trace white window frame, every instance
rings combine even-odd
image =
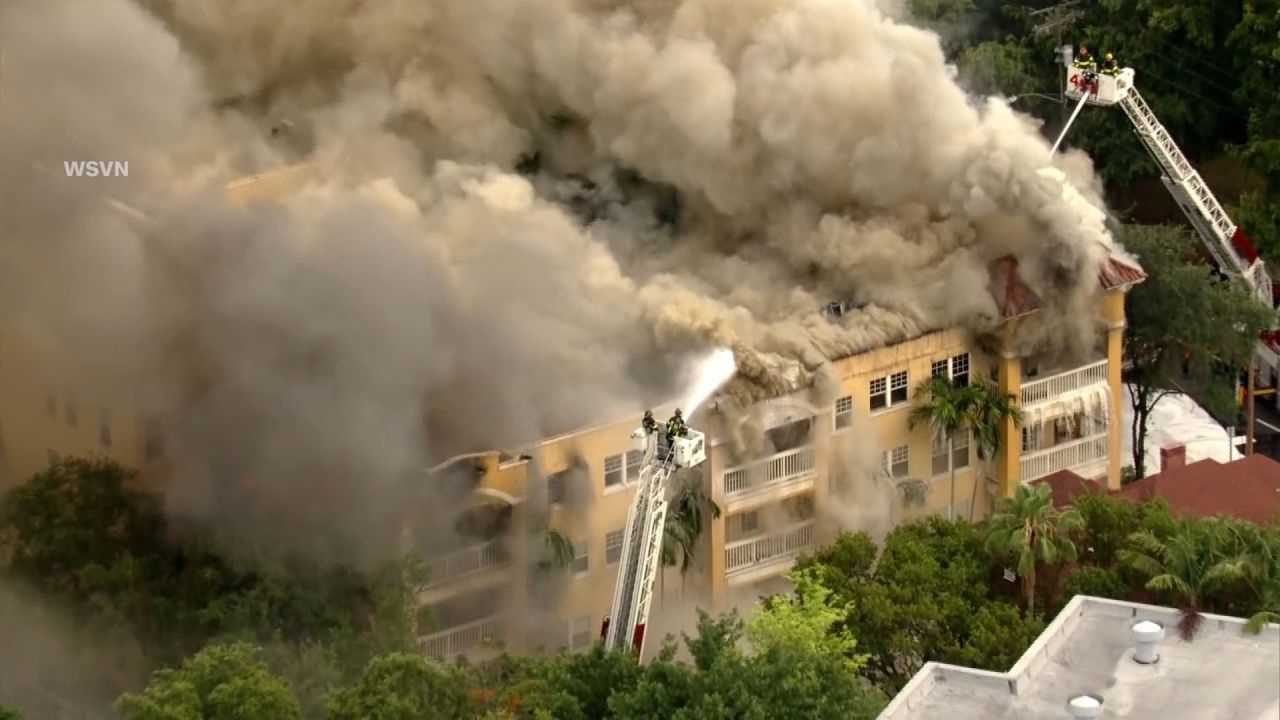
[[[904,370],[870,380],[868,385],[869,397],[869,411],[874,414],[907,405],[910,401],[909,378],[909,371]],[[878,407],[875,403],[878,397],[884,404]]]
[[[958,456],[963,457],[964,463],[954,465],[956,471],[964,470],[971,465],[971,439],[969,430],[963,430],[954,435],[950,454],[947,450],[947,440],[944,435],[939,440],[939,435],[935,433],[931,443],[931,470],[933,477],[948,474],[952,471],[954,458]],[[947,457],[946,465],[940,470],[937,460],[942,457]]]
[[[838,431],[851,427],[853,423],[853,400],[852,395],[846,395],[837,399],[834,404],[834,429]]]
[[[640,450],[628,450],[624,456],[624,463],[625,467],[624,476],[624,484],[638,480],[643,464],[643,459],[644,453]]]
[[[968,385],[971,380],[971,358],[970,353],[966,352],[952,357],[933,361],[931,365],[931,377],[944,376],[956,384],[957,377],[964,377],[964,385]]]
[[[590,573],[589,549],[588,540],[585,538],[574,543],[574,557],[571,567],[572,572],[575,577],[582,577]]]
[[[606,490],[617,488],[625,484],[625,455],[621,453],[605,457],[604,462],[604,486]]]
[[[900,445],[884,452],[881,461],[881,470],[888,477],[899,479],[909,477],[909,460],[910,454],[908,445]]]
[[[606,566],[612,566],[617,565],[620,561],[622,552],[624,535],[624,527],[616,530],[608,532],[605,537],[606,562]]]
[[[583,615],[571,619],[568,624],[568,647],[575,651],[590,648],[594,639],[593,635],[592,618],[588,615]]]

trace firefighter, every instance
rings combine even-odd
[[[1079,52],[1075,57],[1073,61],[1074,67],[1083,70],[1089,70],[1094,66],[1095,62],[1087,46],[1081,45]]]
[[[676,408],[673,415],[668,421],[666,427],[666,432],[668,444],[672,444],[676,437],[682,437],[687,436],[688,429],[683,417],[681,408]]]
[[[654,435],[658,430],[659,426],[655,418],[654,418],[652,410],[646,410],[642,422],[642,426],[647,436],[648,435]]]
[[[1120,70],[1116,61],[1112,53],[1106,53],[1103,65],[1100,73],[1113,76],[1118,76]]]

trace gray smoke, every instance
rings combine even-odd
[[[144,0],[145,11],[125,0],[9,0],[0,10],[0,223],[0,322],[33,328],[73,363],[63,370],[76,384],[143,398],[144,412],[163,418],[173,438],[175,510],[291,548],[342,558],[371,551],[370,533],[410,506],[446,519],[418,470],[459,452],[507,446],[629,412],[676,395],[685,358],[718,344],[739,354],[747,396],[783,385],[773,370],[791,363],[816,372],[831,358],[957,323],[981,334],[998,322],[984,269],[991,259],[1012,252],[1049,306],[1024,342],[1062,353],[1091,345],[1095,268],[1112,244],[1088,165],[1074,159],[1055,169],[1036,128],[999,101],[970,98],[954,83],[934,35],[889,18],[871,0],[443,0],[439,2]],[[310,162],[320,181],[269,206],[237,208],[217,191],[228,179],[296,162]],[[62,178],[61,162],[78,159],[129,159],[133,172],[120,182]],[[833,322],[816,310],[837,297],[853,300],[860,309]],[[142,224],[105,208],[108,197],[141,209],[154,219]]]

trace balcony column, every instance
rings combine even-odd
[[[999,451],[996,461],[1000,497],[1011,497],[1020,482],[1021,440],[1021,432],[1018,425],[1011,418],[1001,422],[998,433]],[[1017,406],[1021,407],[1021,386],[1022,372],[1020,359],[1012,349],[1011,342],[1015,321],[1010,321],[1005,327],[1002,335],[997,363],[997,387],[1000,393],[1013,396]]]
[[[1115,491],[1121,487],[1122,443],[1124,426],[1122,409],[1126,400],[1122,379],[1123,347],[1123,336],[1126,325],[1124,307],[1125,291],[1113,290],[1106,293],[1103,303],[1103,318],[1106,325],[1106,356],[1108,361],[1107,376],[1110,404],[1107,427],[1108,441],[1107,487]]]
[[[821,425],[821,430],[815,429],[812,446],[814,475],[813,487],[815,516],[817,524],[815,529],[817,541],[821,546],[835,541],[839,529],[836,523],[826,518],[833,518],[833,513],[822,513],[830,501],[831,479],[830,473],[832,440],[834,429],[834,415],[820,414],[814,418],[815,425]]]

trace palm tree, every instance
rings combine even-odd
[[[576,558],[576,550],[572,541],[560,531],[546,526],[542,531],[544,543],[544,553],[538,564],[539,568],[545,570],[569,568]]]
[[[980,459],[987,460],[995,457],[999,450],[999,429],[1004,422],[1011,419],[1016,425],[1021,423],[1022,415],[1012,395],[1001,393],[995,385],[984,380],[961,386],[955,385],[948,376],[936,375],[920,383],[913,394],[914,406],[909,417],[910,428],[928,424],[933,430],[935,439],[946,439],[950,469],[950,484],[949,519],[955,520],[955,481],[956,469],[952,455],[955,435],[962,431],[972,432]],[[968,521],[972,522],[978,484],[975,477]]]
[[[968,386],[956,386],[947,376],[935,375],[919,384],[913,394],[914,406],[909,417],[909,426],[913,429],[920,425],[928,425],[933,429],[934,439],[946,439],[948,459],[952,457],[954,435],[965,426],[972,393]],[[950,462],[950,494],[948,520],[954,520],[955,508],[955,469],[954,462]]]
[[[661,551],[661,563],[664,568],[679,565],[681,576],[681,591],[683,595],[686,575],[696,556],[697,544],[707,526],[707,513],[713,518],[720,518],[720,508],[707,494],[698,478],[690,478],[681,484],[669,503],[665,520],[663,541]]]
[[[1203,619],[1201,613],[1216,592],[1247,576],[1247,558],[1241,555],[1229,556],[1222,552],[1224,527],[1218,520],[1181,520],[1172,535],[1162,539],[1147,530],[1130,535],[1130,543],[1137,549],[1123,549],[1118,554],[1119,560],[1149,577],[1144,587],[1150,590],[1173,595],[1181,613],[1178,627],[1183,640],[1192,640]]]
[[[1054,506],[1050,486],[1042,484],[1034,486],[1020,485],[1012,498],[1001,498],[996,511],[988,520],[984,531],[986,548],[995,557],[1014,560],[1021,582],[1023,597],[1028,614],[1034,611],[1036,584],[1036,568],[1038,563],[1052,564],[1060,560],[1073,561],[1078,556],[1076,547],[1069,535],[1083,527],[1083,520],[1078,511],[1071,509],[1059,512]]]
[[[1023,414],[1014,395],[1000,392],[999,388],[993,383],[983,380],[971,385],[968,425],[972,432],[979,459],[989,464],[1000,452],[1000,428],[1007,421],[1012,420],[1015,427],[1021,427],[1023,420]],[[971,497],[969,522],[973,522],[979,483],[975,477]]]

